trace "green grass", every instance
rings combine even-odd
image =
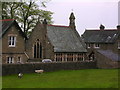
[[[5,76],[2,77],[3,81],[3,88],[118,88],[118,70],[116,69],[87,69],[85,70],[74,70],[62,71],[50,72],[46,72],[42,74],[32,73],[34,74],[24,74],[23,78],[18,78],[17,75]]]
[[[0,90],[2,87],[2,77],[0,75]]]

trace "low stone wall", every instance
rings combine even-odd
[[[97,68],[96,66],[96,62],[60,62],[62,63],[58,62],[56,63],[35,63],[21,64],[3,64],[2,67],[2,75],[6,75],[17,74],[20,72],[25,73],[35,73],[33,72],[37,69],[42,69],[46,72],[54,71],[61,70],[72,70],[87,69],[92,69]]]

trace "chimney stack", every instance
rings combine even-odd
[[[45,19],[44,18],[43,24],[47,24],[47,20]]]
[[[45,18],[43,22],[44,32],[46,36],[47,33],[47,20]]]
[[[105,28],[105,26],[101,24],[100,26],[100,30],[104,30]]]
[[[120,30],[120,25],[117,25],[117,30]]]

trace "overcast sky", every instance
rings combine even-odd
[[[68,27],[69,23],[69,17],[71,12],[74,12],[74,14],[76,18],[76,25],[77,31],[81,34],[83,33],[85,29],[92,29],[90,28],[98,29],[100,25],[101,24],[105,25],[106,28],[116,28],[116,27],[118,24],[118,1],[120,1],[120,0],[52,0],[47,4],[47,8],[44,10],[49,10],[55,13],[53,15],[53,20],[55,25],[67,25]]]

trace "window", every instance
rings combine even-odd
[[[78,61],[84,61],[84,56],[81,52],[81,55],[79,52],[78,57]]]
[[[67,61],[73,61],[73,55],[74,54],[71,53],[67,54]]]
[[[94,48],[100,48],[100,45],[98,44],[94,44]]]
[[[57,53],[56,56],[56,61],[62,61],[62,53]]]
[[[17,63],[21,63],[21,57],[19,55],[17,62]]]
[[[87,44],[87,48],[90,48],[91,46],[91,44]]]
[[[9,47],[15,47],[16,43],[16,37],[14,36],[9,36],[8,39],[8,43]]]
[[[11,64],[9,63],[14,63],[14,58],[12,57],[7,57],[7,62],[5,63]]]
[[[37,41],[34,45],[34,58],[42,58],[42,46],[40,42],[39,43],[39,39],[37,39]]]
[[[118,49],[120,49],[120,40],[118,43]]]

